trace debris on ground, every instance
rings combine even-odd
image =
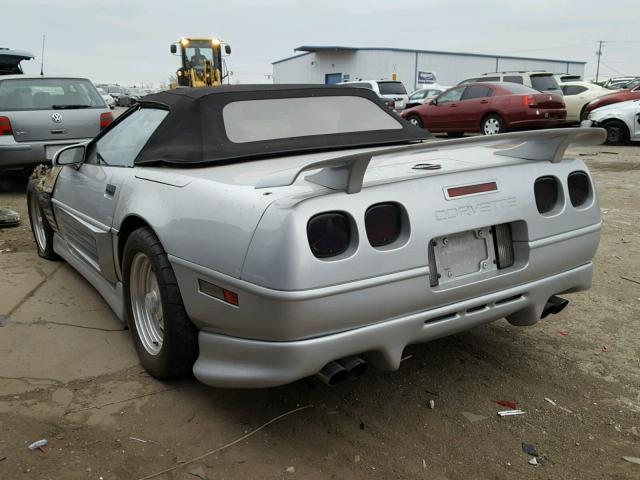
[[[147,441],[136,437],[129,437],[129,439],[139,442],[143,443],[147,443]]]
[[[508,400],[494,400],[494,402],[501,406],[510,408],[514,410],[517,409],[517,402]]]
[[[568,336],[570,332],[567,330],[559,330],[558,333],[561,336],[566,336],[564,337]]]
[[[0,314],[0,327],[1,327],[9,323],[10,322],[10,318],[8,315]]]
[[[429,399],[429,407],[430,409],[434,409],[435,407],[435,402],[432,398],[430,401]]]
[[[7,209],[0,209],[0,228],[14,227],[20,224],[20,214],[15,211]]]
[[[208,478],[202,466],[199,466],[189,471],[189,474],[195,477],[199,478],[203,480],[207,480]]]
[[[497,415],[501,417],[509,416],[522,415],[526,413],[526,412],[519,409],[511,409],[513,410],[509,410],[499,411],[498,410]]]
[[[536,466],[540,464],[537,457],[533,457],[527,462],[530,464]]]
[[[536,446],[532,444],[524,442],[523,441],[521,445],[522,447],[522,451],[525,453],[534,457],[538,457],[539,455],[538,451]]]
[[[295,473],[295,467],[293,466],[288,466],[285,470],[286,473],[291,474]]]
[[[606,353],[609,352],[609,348],[607,346],[603,346],[602,348],[602,352]]]
[[[483,415],[479,415],[469,412],[461,412],[462,415],[469,421],[473,423],[488,419],[489,417]]]
[[[625,456],[621,457],[626,461],[632,463],[640,465],[640,457],[636,457]]]
[[[39,450],[44,453],[46,452],[46,447],[48,443],[49,442],[45,439],[40,439],[28,445],[28,449],[33,451],[34,450]]]
[[[557,406],[556,402],[551,399],[547,397],[546,397],[543,399],[552,405],[555,406]]]
[[[354,460],[355,463],[359,463],[361,460],[361,456],[359,455],[355,455]]]
[[[620,276],[621,279],[640,285],[640,281],[629,278],[624,276]]]

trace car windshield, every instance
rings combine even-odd
[[[405,95],[407,94],[406,90],[404,86],[401,82],[397,81],[391,81],[387,82],[377,82],[379,89],[381,95]]]
[[[514,94],[535,94],[540,93],[540,91],[520,84],[508,82],[505,82],[500,84],[501,87],[509,91]]]
[[[362,132],[376,130],[398,130],[402,128],[398,120],[383,110],[376,104],[365,98],[353,96],[328,96],[312,98],[291,98],[237,101],[227,104],[223,109],[224,125],[227,137],[234,143],[240,143],[317,135],[340,134],[351,132]]]
[[[550,90],[560,90],[559,86],[556,80],[550,73],[549,75],[531,75],[531,81],[532,87],[540,92]]]
[[[32,79],[13,79],[0,81],[0,111],[46,110],[72,108],[104,108],[104,101],[95,88],[88,80],[82,79],[52,78],[36,78]]]

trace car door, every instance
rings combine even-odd
[[[472,85],[467,87],[462,96],[461,100],[458,104],[457,116],[457,120],[454,126],[457,131],[472,132],[479,132],[481,120],[490,109],[491,103],[491,98],[493,91],[489,86],[483,85]]]
[[[147,108],[139,108],[132,112],[87,146],[84,161],[79,167],[63,166],[57,180],[53,200],[54,210],[61,237],[70,251],[112,283],[117,281],[113,260],[112,227],[114,213],[123,184],[131,177],[135,159],[149,138],[167,114],[166,110]]]
[[[443,93],[434,99],[436,101],[429,104],[428,115],[424,120],[426,128],[433,131],[447,131],[448,128],[452,128],[458,120],[457,111],[458,104],[467,86],[459,86],[451,89]]]

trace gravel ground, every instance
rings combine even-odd
[[[533,327],[515,328],[502,320],[459,335],[408,348],[399,372],[370,371],[362,378],[331,389],[311,378],[278,389],[239,391],[208,388],[193,380],[165,383],[149,377],[138,364],[129,335],[94,290],[67,265],[38,259],[27,219],[23,181],[5,180],[0,205],[20,211],[25,221],[17,228],[0,230],[0,362],[0,479],[137,479],[175,466],[179,468],[156,478],[171,479],[276,478],[427,479],[513,478],[522,479],[640,479],[640,466],[624,460],[623,456],[640,457],[640,355],[639,346],[640,278],[640,149],[636,146],[621,147],[604,146],[574,149],[588,164],[597,182],[604,226],[592,291],[568,295],[570,307]],[[191,463],[186,462],[241,438],[274,417],[303,406],[310,406],[287,416],[235,444]],[[498,418],[496,400],[514,400],[526,415]],[[543,463],[533,467],[521,447],[522,441],[536,445]],[[50,442],[46,452],[27,450],[28,444],[43,437]]]

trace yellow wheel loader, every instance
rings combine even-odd
[[[227,55],[231,53],[231,48],[229,44],[225,44],[216,38],[183,38],[178,42],[170,45],[170,50],[172,54],[177,55],[179,54],[181,58],[181,67],[176,71],[177,87],[199,87],[220,86],[227,75],[223,68],[222,48]]]

